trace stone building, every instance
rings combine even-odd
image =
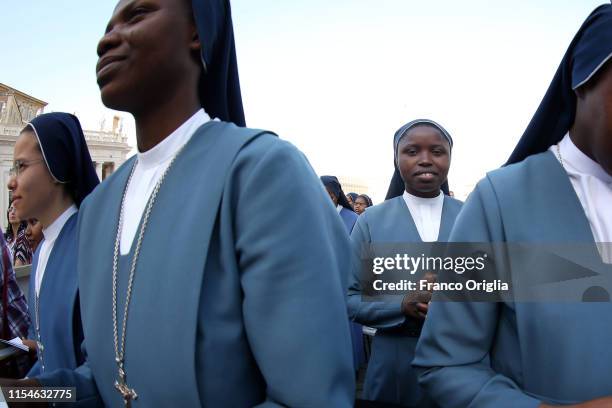
[[[3,227],[7,225],[6,213],[9,203],[9,192],[6,186],[9,178],[9,171],[12,166],[14,145],[19,134],[23,127],[36,116],[42,114],[47,103],[4,84],[0,82],[0,186],[1,190],[0,197],[0,207]],[[127,137],[123,131],[121,120],[118,116],[114,116],[111,130],[84,130],[85,138],[98,175],[101,181],[107,177],[125,161],[131,148],[127,143]]]

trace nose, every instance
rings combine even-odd
[[[7,184],[7,188],[11,191],[14,191],[16,187],[17,184],[15,175],[11,175],[8,180]]]
[[[97,53],[100,58],[107,52],[117,47],[121,42],[121,36],[120,36],[117,28],[113,28],[113,29],[106,33],[100,40],[97,47]]]
[[[419,153],[418,160],[418,165],[424,167],[429,167],[432,165],[432,161],[431,157],[430,152],[426,151],[422,151]]]

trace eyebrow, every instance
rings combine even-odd
[[[130,0],[127,4],[123,5],[120,9],[115,9],[112,16],[107,25],[105,30],[105,34],[108,34],[112,29],[114,25],[120,18],[118,17],[123,17],[126,13],[130,11],[139,0]]]

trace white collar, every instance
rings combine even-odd
[[[568,132],[563,139],[559,143],[560,154],[566,171],[568,170],[583,175],[590,175],[608,184],[612,183],[612,175],[608,174],[600,165],[585,154],[574,144],[569,135]],[[558,153],[555,148],[554,154]]]
[[[48,243],[54,242],[59,235],[63,227],[68,220],[72,215],[78,211],[76,205],[72,204],[57,218],[53,221],[51,225],[46,228],[43,228],[42,230],[45,241],[50,242]]]
[[[403,199],[407,202],[411,202],[415,204],[424,205],[435,206],[433,205],[440,204],[444,199],[444,195],[441,190],[437,196],[432,198],[425,198],[416,196],[411,194],[406,191],[404,191],[403,195]]]
[[[199,127],[210,120],[209,115],[202,109],[200,109],[163,140],[151,149],[145,152],[137,152],[137,159],[140,166],[145,170],[159,165],[171,159],[176,153],[189,139]]]
[[[337,203],[336,209],[339,214],[344,207],[342,205],[338,204]]]

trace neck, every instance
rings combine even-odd
[[[72,199],[66,196],[63,196],[57,200],[53,203],[47,207],[47,211],[43,214],[37,217],[43,228],[47,228],[62,214],[74,203]]]
[[[590,148],[591,133],[589,131],[592,121],[587,121],[582,119],[583,115],[581,113],[579,108],[577,108],[576,118],[572,126],[569,131],[569,135],[571,140],[576,147],[586,155],[593,160],[597,161],[592,152]]]
[[[161,142],[182,124],[197,112],[201,107],[197,93],[193,90],[183,89],[185,90],[178,89],[171,97],[160,100],[156,100],[140,112],[133,113],[136,124],[136,133],[138,149],[141,153],[149,150]]]
[[[19,229],[21,223],[19,222],[17,223],[11,223],[13,234],[16,235]]]
[[[422,191],[418,191],[414,190],[408,186],[405,186],[405,191],[410,194],[417,197],[422,198],[433,198],[437,197],[440,193],[440,189],[439,188],[436,190],[424,192]]]

